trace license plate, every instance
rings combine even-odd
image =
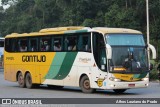
[[[135,87],[135,84],[128,84],[129,87]]]

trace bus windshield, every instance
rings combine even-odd
[[[119,45],[124,46],[130,45],[135,46],[145,46],[145,41],[144,43],[143,35],[139,34],[110,34],[106,36],[107,42],[109,44],[112,46],[114,46],[118,45],[119,47]]]
[[[106,39],[108,44],[111,45],[112,49],[112,59],[110,61],[110,65],[109,63],[110,68],[110,72],[123,73],[138,73],[147,72],[148,70],[147,53],[145,46],[144,40],[142,35],[138,34],[108,34],[110,35],[106,35]]]

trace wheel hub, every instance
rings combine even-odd
[[[19,84],[23,84],[24,81],[22,76],[19,76]]]
[[[84,83],[84,88],[89,89],[90,87],[90,85],[89,80],[85,80]]]

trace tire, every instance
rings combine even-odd
[[[25,80],[21,72],[19,73],[18,74],[18,78],[17,78],[19,86],[19,87],[24,88],[26,87]]]
[[[27,73],[25,79],[26,87],[30,89],[34,87],[34,86],[32,82],[32,78],[30,73]]]
[[[90,86],[90,82],[88,76],[87,77],[86,75],[82,77],[80,81],[80,85],[82,92],[87,93],[92,93],[96,90],[94,88],[93,90]]]
[[[113,89],[114,92],[118,94],[124,93],[127,89]]]

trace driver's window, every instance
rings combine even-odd
[[[107,66],[106,51],[104,39],[102,34],[97,33],[93,33],[93,50],[94,56],[96,63],[100,70],[101,68],[102,71],[106,71],[107,70]]]

